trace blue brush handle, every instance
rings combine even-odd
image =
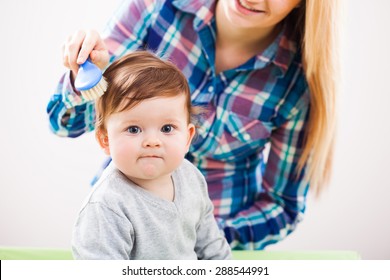
[[[102,77],[102,71],[94,64],[88,59],[84,62],[84,63],[80,65],[78,73],[75,82],[75,88],[80,91],[85,91],[90,89],[97,85],[100,81]]]

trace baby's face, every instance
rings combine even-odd
[[[194,124],[188,124],[188,112],[185,105],[185,95],[181,94],[174,97],[160,97],[145,100],[129,110],[113,114],[107,119],[106,123],[109,151],[113,161],[119,170],[127,176],[132,181],[142,186],[142,180],[153,180],[157,183],[162,180],[167,180],[167,177],[181,164],[188,149],[195,132]]]

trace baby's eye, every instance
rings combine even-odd
[[[174,129],[175,128],[171,125],[165,125],[161,128],[161,132],[165,133],[169,133],[173,131]]]
[[[135,126],[131,126],[127,128],[127,131],[131,134],[137,134],[141,132],[141,129],[139,127]]]

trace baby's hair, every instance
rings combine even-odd
[[[157,56],[157,55],[147,51],[136,51],[124,56],[111,64],[103,74],[108,83],[107,91],[96,101],[96,132],[106,132],[105,122],[108,116],[115,113],[130,109],[145,100],[157,97],[172,97],[183,94],[186,96],[186,107],[188,114],[188,124],[192,121],[193,117],[197,114],[197,109],[192,106],[189,87],[186,77],[182,73],[174,64]]]

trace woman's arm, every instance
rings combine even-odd
[[[110,57],[110,62],[114,61],[117,57],[121,57],[126,53],[143,47],[145,39],[147,35],[148,29],[154,19],[156,9],[154,1],[136,0],[124,1],[115,14],[109,22],[103,35],[105,46],[107,47]],[[51,130],[57,135],[67,137],[76,137],[86,132],[94,130],[95,114],[94,103],[83,99],[79,92],[74,90],[71,71],[69,70],[60,80],[55,92],[52,96],[47,107],[47,112],[49,117]],[[73,51],[66,48],[71,48],[70,44],[66,44],[64,53],[71,61],[64,63],[68,68],[72,68],[71,65],[75,64],[77,60],[77,55],[72,55]],[[87,43],[94,45],[101,41],[100,36],[94,32],[95,36],[88,36],[92,39]],[[81,45],[77,49],[89,49],[83,46],[83,40],[78,40]],[[79,32],[73,36],[80,36]]]

